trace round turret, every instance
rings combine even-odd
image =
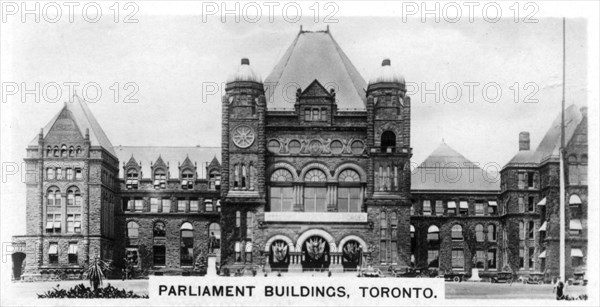
[[[241,58],[241,64],[238,68],[236,72],[228,77],[226,83],[236,82],[251,82],[262,83],[262,78],[256,73],[253,70],[250,66],[250,62],[248,58]]]
[[[369,84],[384,83],[398,83],[405,84],[405,80],[403,76],[399,74],[394,72],[393,68],[392,68],[390,59],[383,59],[381,67],[377,74],[369,81]]]

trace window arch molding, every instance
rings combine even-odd
[[[308,164],[304,166],[299,176],[299,181],[300,179],[303,183],[305,177],[308,172],[314,169],[318,169],[324,172],[326,176],[326,180],[329,181],[333,181],[334,179],[331,175],[329,168],[325,165],[317,162],[313,162]]]
[[[366,183],[367,175],[365,171],[359,166],[353,163],[344,163],[336,168],[336,170],[333,176],[333,178],[337,181],[339,181],[339,175],[344,171],[349,169],[352,170],[356,171],[360,177],[360,182],[362,183]]]
[[[294,183],[295,182],[299,181],[299,177],[297,172],[296,170],[291,164],[282,162],[279,162],[269,166],[266,173],[269,174],[269,179],[272,177],[270,177],[276,170],[281,169],[285,169],[289,171],[292,175]]]

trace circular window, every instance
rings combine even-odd
[[[342,153],[343,149],[343,145],[341,141],[336,140],[332,142],[331,142],[330,146],[332,154],[338,154]]]
[[[280,150],[280,143],[276,140],[272,140],[268,142],[268,146],[267,147],[270,152],[274,153],[278,153]]]
[[[290,153],[295,154],[299,153],[301,148],[301,146],[300,142],[296,140],[291,140],[288,145]]]
[[[358,155],[363,153],[364,149],[364,143],[361,141],[357,141],[359,140],[355,141],[351,144],[351,149],[353,154],[357,154]]]
[[[251,146],[254,141],[255,137],[255,135],[253,129],[247,126],[239,126],[233,130],[233,134],[232,138],[235,145],[241,148],[247,148]]]

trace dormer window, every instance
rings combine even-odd
[[[187,169],[182,172],[182,176],[181,185],[182,189],[193,189],[194,181],[194,174],[191,170]]]
[[[67,146],[63,144],[61,147],[61,157],[67,157]]]
[[[137,170],[133,169],[129,169],[127,172],[126,188],[129,189],[137,189],[138,187],[138,174]]]
[[[209,177],[209,190],[220,190],[221,176],[219,172],[214,170],[210,172]]]
[[[166,174],[164,170],[160,169],[159,169],[155,171],[154,176],[154,188],[157,189],[165,189],[166,187]]]

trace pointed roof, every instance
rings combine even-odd
[[[443,141],[411,175],[411,190],[444,191],[496,191],[500,190],[500,178],[498,174],[489,174],[469,160],[445,143]]]
[[[553,122],[535,151],[519,151],[509,162],[506,166],[515,165],[529,165],[534,166],[546,160],[559,158],[559,151],[561,144],[561,116],[560,112]],[[575,104],[571,105],[565,109],[565,141],[566,145],[570,141],[583,118],[583,115]]]
[[[220,167],[220,162],[218,160],[216,155],[215,155],[212,160],[208,166],[208,168],[219,167]]]
[[[92,146],[100,146],[115,156],[116,156],[113,146],[87,105],[87,102],[84,101],[77,96],[74,96],[72,100],[73,101],[65,102],[64,106],[43,129],[44,137],[46,137],[56,122],[61,113],[65,111],[69,111],[82,136],[85,136],[86,130],[89,130],[90,140]],[[34,139],[30,142],[30,146],[38,146],[38,139],[39,135],[36,135]]]
[[[221,155],[221,147],[209,147],[191,146],[187,147],[173,146],[115,146],[116,156],[121,161],[126,161],[133,156],[141,168],[144,177],[149,177],[152,175],[150,162],[156,164],[158,155],[164,163],[169,163],[169,165],[176,165],[188,159],[193,163],[197,163],[198,169],[197,168],[199,178],[203,178],[205,169],[211,158]],[[169,172],[170,178],[178,178],[178,172]],[[120,168],[119,178],[123,178],[123,172]]]
[[[328,31],[301,31],[270,74],[264,81],[268,109],[288,109],[293,110],[294,106],[293,98],[295,89],[293,85],[299,85],[303,91],[314,79],[328,87],[334,86],[337,94],[338,109],[355,109],[364,110],[366,102],[365,90],[367,85],[365,81]]]

